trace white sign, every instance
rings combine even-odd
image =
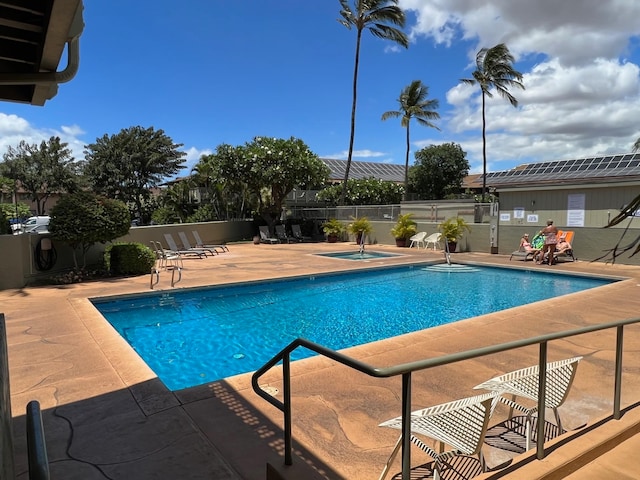
[[[568,194],[567,219],[567,226],[574,227],[583,227],[585,218],[585,194]]]
[[[506,222],[510,221],[511,217],[510,213],[500,213],[500,221],[502,222]]]
[[[527,222],[530,223],[538,223],[539,219],[539,218],[538,214],[528,214],[527,217]]]
[[[524,207],[515,207],[513,213],[514,219],[524,219],[525,217],[525,211]]]

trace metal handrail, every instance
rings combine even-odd
[[[303,338],[298,338],[292,342],[252,375],[252,387],[255,393],[284,413],[284,453],[286,465],[292,465],[292,438],[290,354],[299,347],[306,348],[367,375],[377,378],[386,378],[402,375],[402,480],[410,480],[410,449],[411,373],[418,371],[533,345],[539,344],[538,426],[536,445],[538,459],[542,460],[545,456],[544,447],[545,405],[547,350],[548,342],[588,333],[616,328],[615,380],[614,385],[613,418],[617,420],[621,418],[621,398],[623,335],[624,326],[632,324],[640,323],[640,317],[638,317],[527,338],[500,344],[382,368],[378,368]],[[259,379],[281,361],[283,372],[283,402],[277,399],[263,390],[259,384]]]

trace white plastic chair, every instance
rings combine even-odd
[[[430,244],[433,245],[433,249],[435,252],[436,248],[440,249],[442,248],[441,243],[441,233],[436,232],[432,234],[425,238],[424,243],[425,241],[425,250]]]
[[[482,452],[484,438],[490,418],[497,402],[497,395],[493,392],[462,399],[411,412],[411,442],[425,452],[434,459],[433,476],[434,480],[438,480],[441,474],[449,464],[450,459],[458,455],[478,456],[479,466],[482,473],[487,469]],[[384,480],[402,444],[402,436],[400,436],[378,480]],[[378,426],[398,429],[402,430],[402,416],[383,422]],[[439,452],[424,443],[413,433],[426,436],[442,444]],[[444,445],[454,447],[444,452]]]
[[[510,408],[509,418],[512,417],[514,409],[524,413],[526,417],[526,450],[531,449],[533,422],[532,417],[538,410],[539,366],[536,365],[497,376],[473,388],[490,390],[498,394],[501,402],[507,404]],[[545,407],[553,410],[559,434],[564,432],[558,410],[567,397],[575,376],[578,364],[582,357],[575,357],[567,359],[548,363],[546,369]],[[515,401],[517,397],[522,397],[536,402],[534,406],[525,406]],[[505,398],[504,395],[510,395],[511,399]]]
[[[427,237],[427,232],[420,232],[410,237],[411,244],[410,242],[409,248],[414,247],[414,243],[418,249],[422,246],[426,249],[425,241],[426,235]]]

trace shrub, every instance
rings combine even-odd
[[[104,257],[105,267],[107,271],[114,275],[142,275],[149,274],[156,261],[156,254],[148,247],[139,243],[116,243],[108,245],[105,249]]]

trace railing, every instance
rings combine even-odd
[[[387,378],[402,375],[402,480],[410,480],[410,450],[411,374],[414,372],[538,344],[539,350],[538,419],[537,425],[536,456],[541,461],[545,456],[544,443],[547,348],[549,341],[556,340],[593,332],[616,328],[615,377],[614,385],[613,418],[617,420],[621,419],[621,388],[624,326],[632,324],[640,323],[640,317],[543,335],[419,361],[382,368],[377,368],[343,354],[302,338],[296,339],[252,375],[252,387],[258,395],[283,412],[284,416],[284,452],[286,465],[292,465],[292,436],[290,354],[299,347],[304,347],[372,377]],[[259,378],[280,362],[282,362],[283,382],[283,401],[278,400],[260,388]]]

